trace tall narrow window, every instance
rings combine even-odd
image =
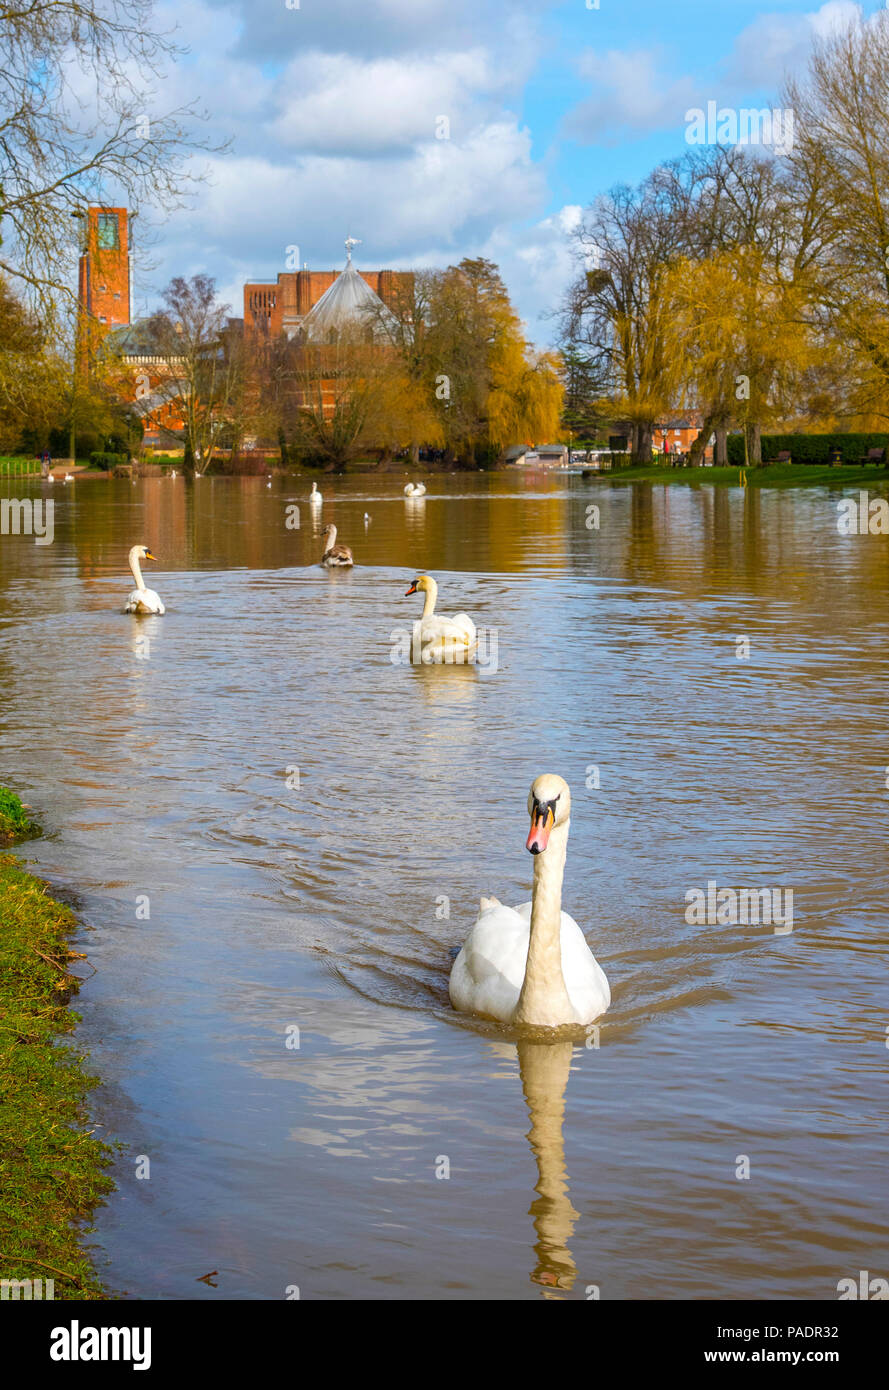
[[[118,215],[114,213],[99,213],[97,219],[97,244],[99,249],[119,249],[119,238]]]

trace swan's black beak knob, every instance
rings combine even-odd
[[[526,843],[526,849],[533,854],[539,854],[546,849],[550,833],[555,819],[552,803],[542,804],[535,801],[531,816],[531,827]]]

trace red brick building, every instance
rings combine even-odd
[[[365,298],[354,293],[337,295],[348,313],[347,299],[356,304],[363,299],[363,307],[369,308],[374,298],[393,309],[399,293],[410,288],[413,273],[388,270],[358,271],[352,264],[352,248],[356,243],[350,238],[347,242],[347,263],[342,271],[311,271],[307,269],[279,272],[276,282],[259,281],[247,283],[244,288],[244,329],[247,334],[263,333],[273,337],[282,336],[292,338],[302,330],[311,312],[329,292],[340,277],[359,277],[373,293]]]
[[[129,237],[129,220],[127,210],[121,207],[90,206],[81,216],[84,223],[78,277],[78,301],[82,312],[91,320],[110,329],[123,327],[130,323],[131,304]]]

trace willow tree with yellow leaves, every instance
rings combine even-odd
[[[427,283],[419,369],[428,403],[435,412],[449,457],[488,466],[510,445],[526,442],[543,442],[557,435],[564,394],[558,360],[553,354],[536,352],[526,338],[497,267],[486,259],[465,259],[457,266],[432,274]]]
[[[724,463],[725,431],[732,426],[744,432],[746,461],[761,463],[761,429],[789,417],[807,374],[818,358],[819,346],[812,322],[810,288],[806,277],[784,279],[760,245],[750,245],[699,260],[685,258],[672,265],[664,279],[664,291],[669,303],[674,357],[682,383],[679,404],[701,410],[702,422],[698,453],[713,432],[717,435],[716,463]]]

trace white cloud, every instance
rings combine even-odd
[[[571,234],[581,221],[582,207],[569,203],[555,213],[530,225],[495,229],[481,249],[481,253],[499,265],[505,282],[521,305],[529,338],[539,344],[550,343],[557,335],[554,314],[577,271]]]
[[[573,109],[564,123],[565,133],[585,142],[604,138],[615,139],[621,135],[634,134],[681,124],[685,110],[693,103],[697,84],[689,77],[672,78],[674,64],[666,51],[660,48],[630,50],[612,50],[601,54],[588,49],[578,60],[578,71],[593,85],[593,95]]]
[[[825,38],[862,18],[861,6],[849,0],[828,0],[818,11],[799,14],[768,14],[759,16],[738,36],[727,66],[727,78],[730,83],[753,85],[760,89],[771,87],[777,91],[788,72],[803,68],[816,38]]]
[[[824,38],[862,17],[861,6],[851,0],[829,0],[817,10],[808,13],[760,15],[738,35],[725,61],[708,80],[686,74],[671,76],[677,65],[676,55],[661,47],[630,50],[614,50],[601,54],[588,49],[579,56],[576,69],[591,83],[591,95],[570,111],[563,124],[564,133],[584,143],[611,143],[622,137],[675,128],[677,133],[685,131],[685,112],[714,98],[722,105],[744,104],[753,92],[765,92],[777,100],[786,73],[803,68],[816,38]]]
[[[475,50],[406,62],[392,57],[366,62],[347,54],[304,54],[290,62],[278,85],[282,98],[278,114],[268,127],[269,134],[284,147],[307,152],[339,152],[361,155],[408,148],[435,137],[436,124],[443,116],[448,125],[440,124],[440,131],[457,140],[476,122],[475,113],[498,104],[507,93],[502,76],[498,78],[484,50]]]
[[[523,219],[543,205],[546,191],[543,173],[530,159],[530,136],[513,121],[504,120],[479,127],[463,141],[432,141],[399,155],[366,160],[357,157],[312,155],[287,161],[257,156],[224,158],[213,162],[211,182],[195,211],[176,217],[162,243],[153,282],[159,288],[172,273],[191,274],[194,269],[213,268],[238,314],[244,280],[272,276],[285,268],[286,247],[298,244],[301,260],[314,268],[335,268],[344,261],[343,239],[348,232],[362,239],[358,263],[374,267],[442,263],[486,242],[500,223]],[[245,272],[241,281],[228,268],[236,265]]]

